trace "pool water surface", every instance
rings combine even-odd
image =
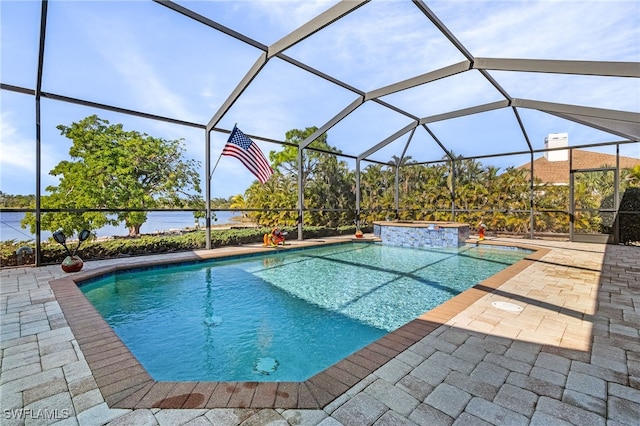
[[[303,381],[379,338],[526,256],[529,251],[466,246],[455,249],[413,249],[369,243],[351,243],[225,260],[212,260],[193,264],[118,273],[81,285],[82,291],[156,381]]]

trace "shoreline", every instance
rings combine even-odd
[[[171,227],[172,224],[166,224],[166,228],[162,229],[162,224],[156,224],[156,230],[150,231],[142,231],[137,237],[148,236],[175,235],[207,229],[204,225],[187,225],[183,227]],[[258,228],[261,226],[248,219],[238,215],[223,219],[223,223],[216,224],[216,221],[212,221],[211,230],[224,230],[238,228]],[[22,243],[27,244],[31,244],[35,243],[35,236],[29,235],[22,231],[4,223],[7,227],[23,235],[12,238],[4,239],[1,231],[0,234],[0,244],[6,244],[12,242],[18,244]],[[127,229],[122,224],[122,233],[113,233],[110,235],[97,235],[101,228],[95,230],[91,230],[93,236],[92,241],[101,241],[115,239],[132,238],[128,233]],[[51,231],[43,231],[42,243],[51,240]],[[78,242],[77,236],[74,235],[67,238],[67,242]],[[146,223],[142,226],[145,227]]]
[[[180,235],[191,232],[206,231],[206,226],[199,226],[197,227],[173,228],[165,230],[161,230],[153,232],[141,233],[137,236],[123,235],[102,236],[94,238],[93,241],[105,241],[113,239],[123,239],[138,238],[146,236],[161,236]],[[235,220],[231,219],[234,223],[228,223],[210,226],[212,231],[220,230],[241,229],[253,229],[260,228],[261,226],[253,222],[246,221],[242,219]],[[71,238],[66,241],[77,241],[77,238]]]
[[[124,235],[98,236],[87,241],[106,241],[118,239],[126,239],[139,238],[147,236],[163,236],[180,235],[192,232],[206,231],[206,227],[201,227],[197,228],[193,227],[188,227],[184,228],[176,228],[153,232],[151,233],[142,233],[136,236]],[[211,226],[211,231],[218,231],[234,229],[257,229],[262,227],[260,225],[253,223],[247,223],[246,225],[224,224]],[[67,243],[77,243],[78,240],[76,236],[65,239]],[[14,241],[18,243],[35,244],[35,239],[25,241]],[[46,243],[55,243],[47,238],[41,242]],[[12,240],[2,240],[0,244],[8,242]]]

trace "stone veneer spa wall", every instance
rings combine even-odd
[[[373,231],[375,236],[380,238],[384,244],[399,246],[416,248],[427,247],[457,247],[465,243],[469,236],[469,225],[467,224],[453,222],[423,221],[385,221],[383,222],[374,222],[373,227]]]

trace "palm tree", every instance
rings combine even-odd
[[[297,216],[295,210],[297,202],[297,180],[290,176],[285,176],[277,170],[265,184],[261,184],[256,181],[249,187],[245,193],[247,206],[254,209],[261,209],[258,211],[253,211],[248,214],[256,223],[266,226],[274,226],[295,225]],[[280,209],[292,209],[290,210],[278,210]]]
[[[361,175],[361,207],[366,213],[360,218],[370,223],[376,220],[384,220],[393,209],[393,176],[389,170],[384,170],[382,165],[377,164],[366,167]]]
[[[247,214],[246,209],[248,208],[247,203],[245,199],[243,194],[238,194],[231,197],[231,201],[230,206],[231,209],[244,210],[240,213],[242,218],[246,218]]]
[[[626,169],[622,172],[624,172],[624,176],[623,181],[630,187],[640,187],[640,165],[636,165],[636,166],[630,169]]]

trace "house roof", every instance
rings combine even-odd
[[[534,160],[534,176],[545,183],[569,184],[569,161],[549,161],[544,156]],[[599,168],[605,166],[615,167],[616,159],[615,155],[577,149],[573,149],[572,166],[574,170]],[[620,169],[631,168],[640,165],[640,159],[630,157],[620,156]],[[530,163],[518,167],[528,169],[530,169]]]

